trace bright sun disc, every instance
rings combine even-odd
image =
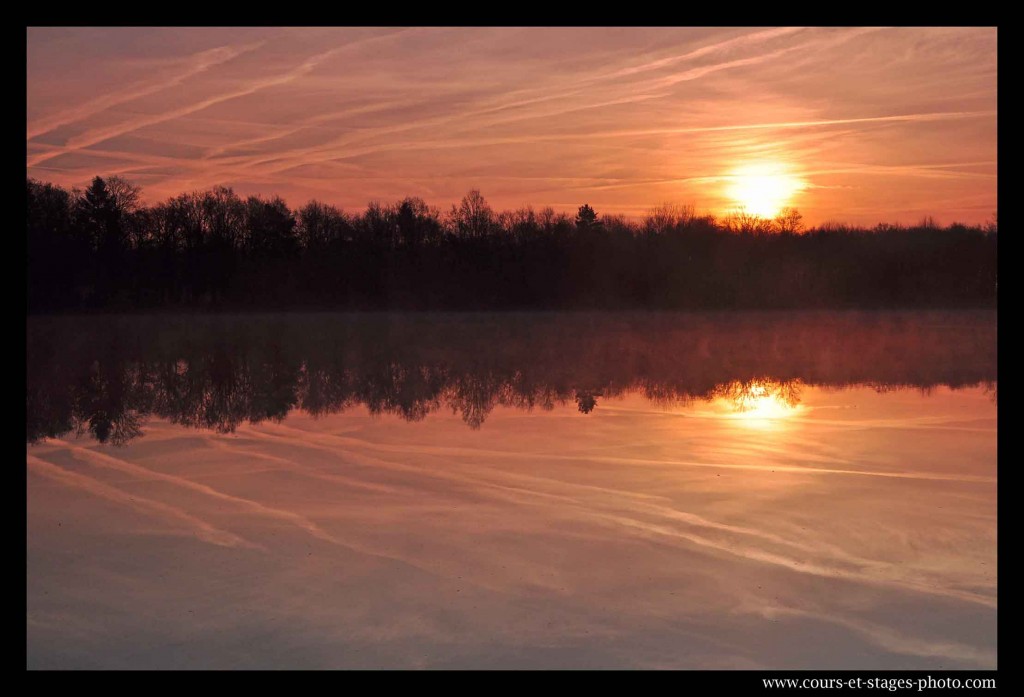
[[[804,182],[785,171],[784,167],[777,165],[752,165],[736,169],[729,177],[730,182],[726,191],[727,196],[747,213],[761,217],[774,218],[783,207],[787,206],[793,195],[805,187]]]

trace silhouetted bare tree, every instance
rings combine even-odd
[[[787,207],[782,209],[774,219],[775,230],[781,233],[796,234],[804,231],[803,217],[796,208]]]
[[[473,189],[464,196],[458,206],[453,206],[449,215],[454,234],[468,238],[481,238],[486,236],[491,232],[494,221],[494,214],[492,209],[478,190]]]

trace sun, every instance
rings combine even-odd
[[[784,207],[788,206],[793,196],[807,186],[804,181],[789,172],[782,164],[767,163],[741,166],[727,176],[728,183],[725,194],[748,214],[769,218],[777,216]]]

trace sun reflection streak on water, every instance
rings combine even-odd
[[[731,420],[744,427],[760,429],[770,429],[778,427],[787,420],[805,411],[806,407],[800,403],[800,393],[801,385],[799,381],[782,381],[767,379],[756,379],[748,381],[734,381],[720,387],[717,391],[715,400],[725,411],[724,417]]]

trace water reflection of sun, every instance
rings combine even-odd
[[[766,379],[744,381],[735,381],[719,387],[716,391],[716,396],[727,408],[726,418],[735,420],[737,424],[754,428],[771,428],[796,415],[804,408],[799,399],[800,385],[798,381],[781,381]]]

